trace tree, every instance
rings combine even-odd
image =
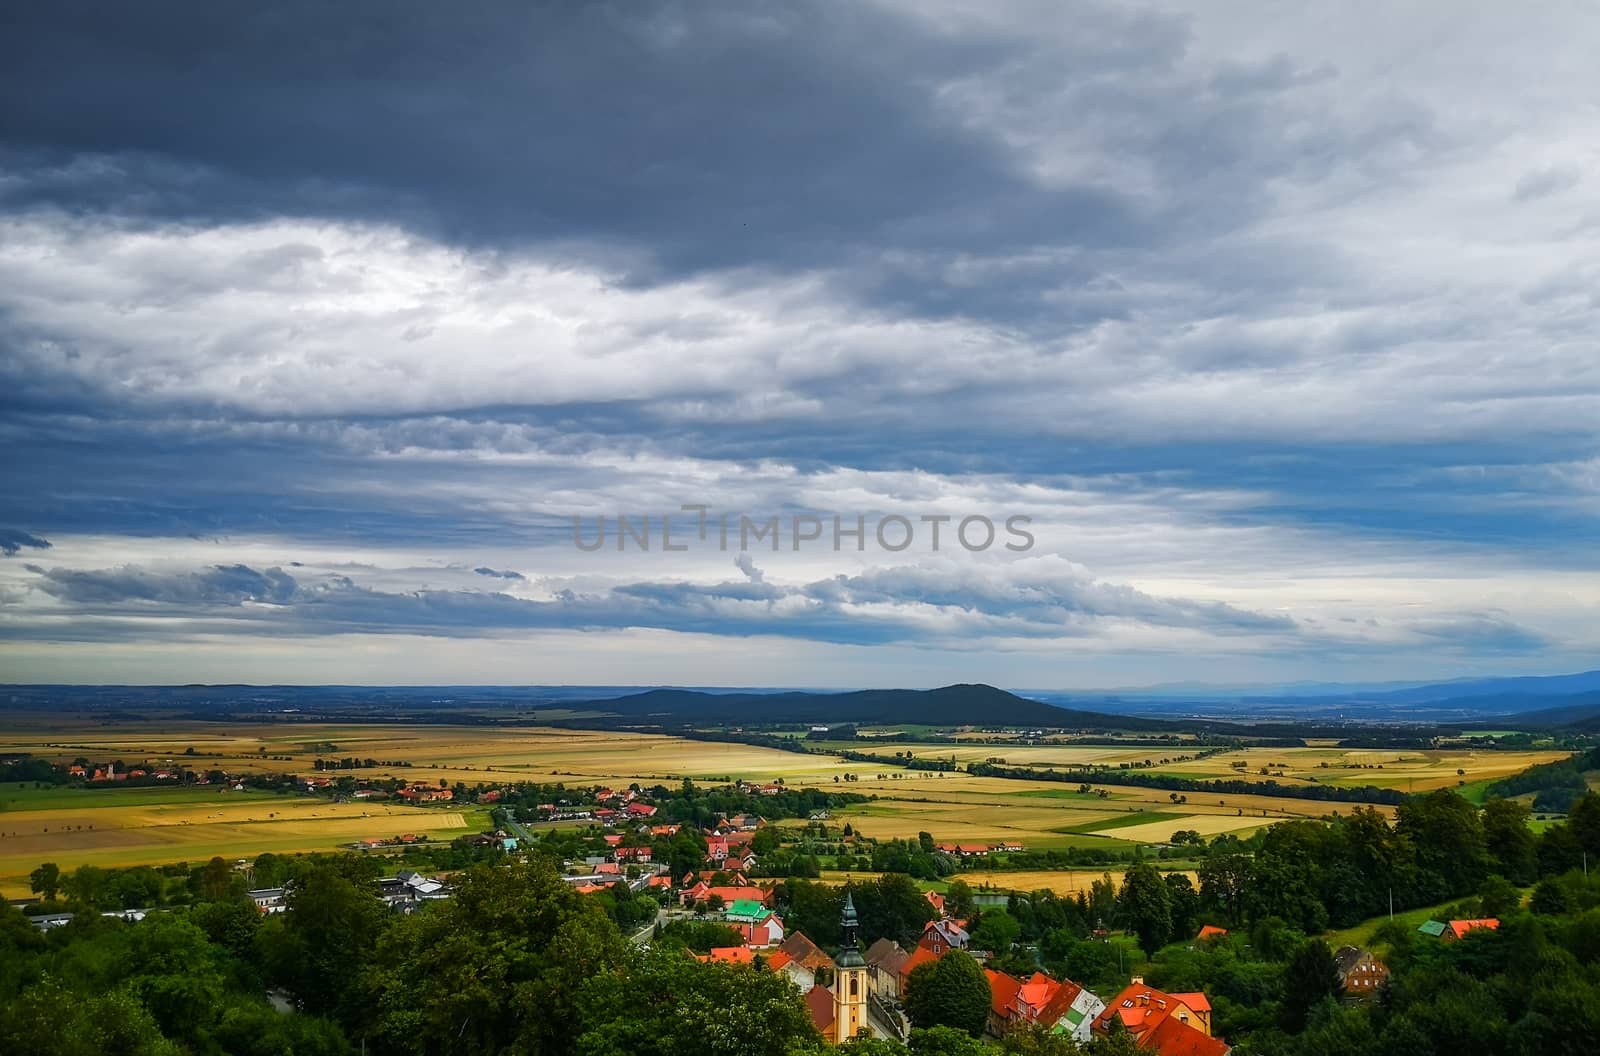
[[[1242,923],[1245,900],[1253,881],[1253,869],[1251,859],[1241,853],[1209,857],[1197,866],[1202,905],[1221,916],[1230,924]]]
[[[523,1052],[544,1055],[572,1053],[580,1013],[578,997],[586,982],[595,977],[612,977],[624,960],[626,942],[596,900],[564,884],[545,860],[511,866],[477,865],[454,879],[454,897],[395,923],[381,937],[364,979],[364,990],[375,1013],[372,1032],[377,1051],[422,1054]],[[668,948],[662,955],[695,965],[681,950]]]
[[[974,958],[959,950],[918,966],[908,978],[904,1003],[912,1024],[917,1027],[950,1026],[977,1038],[985,1029],[992,1001],[992,992],[987,976]]]
[[[908,1046],[911,1056],[985,1056],[993,1051],[986,1043],[960,1030],[946,1026],[914,1029],[911,1033]]]
[[[975,949],[993,952],[997,955],[1004,955],[1018,939],[1022,931],[1020,923],[1003,909],[993,909],[983,913],[971,934],[971,945]]]
[[[1491,875],[1485,879],[1479,890],[1481,914],[1486,917],[1500,917],[1510,913],[1521,906],[1521,891],[1503,876]]]
[[[946,912],[953,918],[961,920],[969,920],[976,910],[976,906],[971,888],[964,880],[956,879],[949,883],[944,903]]]
[[[1081,1056],[1082,1048],[1068,1034],[1058,1033],[1042,1023],[1013,1027],[1002,1040],[1002,1051],[1013,1056]]]
[[[343,1022],[358,1019],[368,1006],[358,992],[362,973],[371,962],[379,937],[392,919],[370,883],[352,872],[343,861],[316,864],[302,870],[288,892],[286,912],[263,925],[259,940],[270,976],[296,996],[301,1007],[314,1013],[336,1014]]]
[[[1119,897],[1119,911],[1128,928],[1138,936],[1141,947],[1147,956],[1152,956],[1173,937],[1172,894],[1159,872],[1146,862],[1132,866],[1126,873]]]
[[[40,985],[28,988],[17,1000],[8,1003],[5,1016],[0,1017],[0,1051],[30,1054],[34,1056],[77,1056],[81,1053],[105,1052],[139,1056],[179,1056],[180,1047],[164,1037],[150,1012],[128,991],[121,987],[101,995],[86,995],[65,990],[51,977]]]
[[[227,861],[219,856],[214,856],[199,872],[198,893],[201,898],[208,901],[216,901],[227,897],[233,878],[233,872]]]
[[[1527,807],[1515,800],[1495,799],[1485,805],[1482,816],[1486,847],[1489,855],[1498,863],[1497,871],[1514,883],[1521,885],[1530,883],[1538,876],[1538,862],[1536,852],[1536,840],[1528,825],[1530,813]]]
[[[620,971],[599,972],[588,979],[579,992],[575,1020],[578,1033],[574,1050],[580,1056],[678,1056],[681,1052],[706,1056],[781,1056],[800,1051],[818,1051],[821,1041],[804,1004],[785,976],[749,967],[697,962],[669,948],[631,956]],[[429,1048],[429,1052],[458,1051],[464,1053],[509,1051],[545,1053],[563,1051],[553,1043],[549,1048]],[[542,1019],[548,1014],[531,1007],[528,1013]],[[557,1029],[567,1029],[567,1022],[556,1021]]]
[[[1188,876],[1182,873],[1167,873],[1163,879],[1171,894],[1172,910],[1172,934],[1176,937],[1192,936],[1195,932],[1200,908],[1200,898]]]
[[[60,884],[60,868],[54,863],[44,863],[34,869],[30,874],[30,889],[33,893],[40,894],[44,900],[49,901],[55,900]]]
[[[1314,939],[1303,944],[1289,961],[1284,976],[1284,994],[1283,1017],[1285,1029],[1297,1033],[1304,1030],[1310,1010],[1324,1000],[1337,994],[1342,987],[1333,955],[1326,942],[1320,939]]]

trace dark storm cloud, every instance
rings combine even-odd
[[[979,631],[1023,638],[1085,635],[1103,620],[1222,633],[1294,634],[1294,621],[1219,604],[1158,597],[1051,565],[1020,583],[913,567],[884,569],[863,576],[837,576],[802,585],[782,586],[749,579],[711,584],[660,581],[625,583],[598,590],[556,589],[551,600],[521,598],[506,593],[457,590],[390,591],[364,587],[344,574],[294,578],[277,567],[258,571],[242,564],[182,572],[158,572],[137,567],[79,570],[28,566],[37,589],[65,604],[82,607],[81,616],[134,615],[201,620],[228,617],[260,622],[273,633],[404,633],[466,637],[526,629],[563,628],[648,628],[739,636],[760,634],[836,643],[930,642]],[[58,627],[23,628],[21,633],[45,637],[65,633]]]
[[[294,599],[300,589],[294,578],[277,567],[259,571],[241,564],[175,574],[155,573],[136,568],[86,571],[26,566],[38,575],[38,588],[61,601],[90,605],[114,605],[128,601],[192,606],[239,605],[248,602],[286,603]]]
[[[463,10],[422,2],[338,4],[293,2],[246,10],[167,2],[112,7],[70,3],[24,8],[0,40],[0,93],[12,101],[0,118],[0,138],[11,145],[10,167],[32,173],[12,199],[213,219],[293,212],[394,220],[478,243],[571,237],[645,245],[660,263],[691,268],[880,251],[883,247],[1030,244],[1046,234],[1099,244],[1142,237],[1128,208],[1114,193],[1080,187],[1043,192],[1023,179],[1001,145],[936,104],[933,81],[979,74],[1009,60],[1010,44],[978,35],[943,36],[914,21],[855,4],[482,4]],[[1160,63],[1179,36],[1168,27],[1145,42],[1163,45],[1076,58],[1087,75],[1107,65]],[[1076,16],[1106,22],[1117,16],[1087,8]]]
[[[473,571],[479,575],[495,578],[520,581],[525,580],[525,576],[518,572],[510,570],[498,570],[487,567],[477,567]]]
[[[11,528],[0,528],[0,554],[7,556],[14,556],[24,547],[39,549],[51,549],[51,543],[27,532]]]

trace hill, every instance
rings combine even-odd
[[[1178,730],[1178,724],[1154,719],[1122,716],[1052,706],[982,684],[958,684],[931,690],[868,690],[839,693],[708,693],[664,688],[610,699],[586,701],[577,706],[614,715],[684,722],[815,723],[844,722],[879,724],[970,725],[1110,730]]]
[[[1578,732],[1600,732],[1600,690],[1557,697],[1532,698],[1519,695],[1494,698],[1495,703],[1500,705],[1506,717],[1495,720],[1495,724],[1517,729],[1542,730],[1568,730]],[[1529,705],[1544,705],[1534,710],[1526,710]]]

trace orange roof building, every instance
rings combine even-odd
[[[1472,930],[1497,930],[1499,925],[1498,918],[1481,918],[1479,919],[1451,920],[1447,924],[1446,930],[1441,937],[1447,942],[1456,941]]]
[[[1135,977],[1130,985],[1114,998],[1095,1018],[1091,1029],[1097,1034],[1110,1029],[1113,1019],[1120,1019],[1134,1038],[1139,1049],[1163,1056],[1225,1056],[1231,1049],[1225,1042],[1211,1036],[1211,1005],[1203,993],[1167,993],[1146,985],[1141,978]]]

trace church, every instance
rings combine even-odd
[[[840,1045],[864,1030],[874,1037],[890,1037],[889,1032],[880,1026],[870,1012],[870,983],[867,964],[861,950],[858,935],[858,919],[851,892],[847,891],[841,922],[843,939],[839,954],[834,960],[834,978],[832,989],[817,984],[806,995],[806,1003],[815,1024],[826,1039]]]

